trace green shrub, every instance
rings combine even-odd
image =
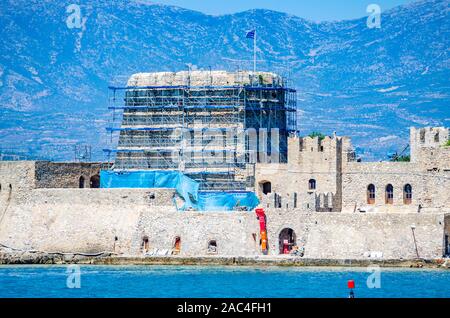
[[[313,132],[308,135],[308,136],[312,138],[319,137],[319,140],[323,140],[325,137],[325,135],[320,132],[313,131]]]
[[[410,162],[410,155],[401,155],[403,156],[399,156],[392,159],[392,161],[397,162]]]
[[[450,147],[450,140],[449,140],[443,145],[446,147]]]

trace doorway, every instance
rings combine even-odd
[[[90,188],[99,188],[100,186],[100,179],[99,175],[95,175],[90,178]]]
[[[279,237],[279,254],[289,254],[292,249],[296,244],[296,235],[293,229],[289,228],[285,228],[280,232]]]
[[[82,176],[80,176],[79,181],[79,188],[84,188],[85,182],[85,178]]]
[[[266,195],[272,192],[271,182],[267,181],[263,182],[262,183],[261,181],[260,186],[262,193]]]
[[[180,253],[181,249],[181,238],[178,236],[176,236],[174,241],[173,248],[173,254],[176,255]]]

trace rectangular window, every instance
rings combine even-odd
[[[294,208],[297,208],[297,194],[295,191],[294,196],[294,202],[293,205],[294,203]]]
[[[445,240],[444,245],[445,249],[444,253],[445,251],[445,256],[450,256],[450,246],[449,235],[445,235]]]

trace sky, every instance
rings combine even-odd
[[[217,15],[228,14],[258,8],[270,9],[291,14],[314,21],[328,21],[352,19],[367,16],[366,9],[369,4],[378,4],[383,12],[396,6],[408,3],[414,2],[414,0],[154,0],[154,2],[182,7],[213,15]]]

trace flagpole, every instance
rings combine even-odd
[[[254,52],[253,56],[254,54],[253,59],[254,72],[256,75],[256,35],[257,37],[256,32],[256,28],[253,30],[255,30],[254,37]]]

